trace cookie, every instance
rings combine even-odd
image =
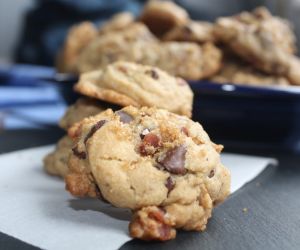
[[[190,21],[190,22],[184,25],[176,26],[168,32],[163,36],[162,40],[167,41],[184,41],[200,43],[201,44],[209,42],[214,42],[214,27],[212,23],[199,21]]]
[[[76,102],[76,103],[70,106],[67,110],[64,115],[59,122],[59,126],[65,130],[67,130],[74,124],[89,116],[95,115],[101,112],[107,108],[107,105],[104,104],[99,102],[99,101],[88,98],[79,98]]]
[[[152,42],[157,40],[151,33],[146,26],[140,23],[134,23],[124,30],[117,31],[106,34],[100,36],[87,46],[84,50],[80,55],[77,61],[77,67],[78,71],[82,73],[91,71],[97,69],[101,69],[113,62],[128,58],[127,50],[130,45],[134,42],[139,41],[148,42]]]
[[[293,31],[292,26],[288,21],[279,17],[272,16],[270,12],[264,7],[259,7],[250,12],[245,11],[235,16],[230,18],[235,19],[240,22],[250,26],[256,26],[263,30],[263,32],[269,33],[272,37],[275,43],[279,46],[286,52],[294,55],[297,51],[296,41],[296,37]]]
[[[139,19],[139,20],[143,22],[148,26],[152,33],[159,37],[163,35],[170,30],[176,26],[185,24],[189,21],[189,17],[187,12],[182,8],[174,3],[170,1],[162,1],[152,0],[147,3],[144,8]]]
[[[264,86],[289,86],[289,81],[284,77],[274,75],[270,75],[259,71],[254,68],[250,65],[241,61],[236,59],[234,60],[226,59],[223,63],[221,70],[217,74],[210,78],[211,81],[218,83],[232,83],[245,85]]]
[[[129,12],[122,12],[115,15],[102,25],[99,30],[99,34],[105,34],[114,31],[124,30],[126,28],[130,25],[134,23],[134,16]]]
[[[73,194],[87,194],[87,190],[95,184],[101,197],[116,207],[127,208],[133,210],[133,216],[129,226],[130,236],[146,240],[168,240],[175,237],[177,229],[201,231],[205,229],[208,220],[211,216],[213,206],[220,203],[230,194],[230,172],[221,164],[220,153],[222,146],[214,144],[199,123],[192,121],[186,117],[177,115],[164,110],[144,107],[140,109],[130,106],[114,113],[111,109],[96,116],[87,118],[71,129],[73,137],[77,142],[73,149],[72,159],[77,158],[77,167],[72,166],[74,170],[69,173],[66,178],[66,188]],[[91,174],[90,182],[81,183],[81,177],[78,169],[86,169],[85,174]]]
[[[97,29],[93,23],[89,22],[82,22],[82,23],[72,26],[68,33],[64,43],[62,51],[59,53],[57,61],[57,67],[60,72],[72,72],[72,73],[76,72],[76,63],[79,56],[82,51],[90,42],[96,38],[98,33]]]
[[[125,61],[138,63],[158,67],[170,74],[178,76],[188,80],[196,80],[213,75],[218,71],[221,65],[222,53],[217,47],[209,43],[200,46],[194,43],[186,42],[166,42],[160,43],[156,41],[149,42],[141,41],[136,41],[129,43],[121,43],[115,46],[111,46],[113,43],[109,43],[109,46],[104,45],[89,51],[84,52],[78,63],[80,66],[80,70],[82,73],[98,69],[102,69],[111,63],[118,61]],[[116,40],[114,40],[114,44],[118,44]]]
[[[164,108],[172,112],[191,117],[193,94],[188,84],[182,79],[171,76],[158,68],[127,62],[117,62],[108,66],[102,71],[95,71],[87,73],[81,75],[79,82],[75,86],[75,90],[81,94],[123,106],[132,105],[138,107],[144,106]]]
[[[128,51],[133,57],[133,61],[158,67],[173,75],[181,77],[187,80],[197,80],[212,75],[218,71],[221,65],[222,54],[220,50],[212,44],[205,44],[201,46],[194,43],[186,42],[166,42],[162,43],[149,43],[145,45],[140,43],[134,44]]]
[[[300,84],[300,73],[298,69],[300,66],[300,62],[298,58],[285,49],[290,46],[282,45],[281,40],[285,39],[279,33],[285,34],[286,32],[282,29],[274,27],[270,24],[275,17],[270,16],[271,20],[267,19],[265,22],[263,18],[260,22],[255,23],[240,21],[239,17],[221,18],[217,20],[215,28],[215,34],[222,42],[228,46],[239,56],[250,63],[257,69],[265,72],[265,73],[278,75],[286,77],[293,84]]]
[[[87,117],[98,114],[107,108],[109,105],[101,103],[99,101],[86,98],[79,98],[75,104],[70,106],[62,118],[59,123],[60,127],[67,130],[76,123]],[[70,137],[66,135],[57,143],[55,150],[44,158],[44,168],[49,174],[64,177],[68,171],[67,162],[72,148],[73,142]]]
[[[54,175],[64,177],[68,172],[68,166],[67,164],[69,157],[73,144],[73,142],[69,136],[65,136],[59,140],[54,151],[46,156],[43,161],[44,161],[44,168],[46,172],[52,175]]]

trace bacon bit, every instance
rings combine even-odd
[[[158,136],[152,133],[149,133],[144,136],[141,146],[140,144],[140,151],[141,155],[145,156],[148,155],[154,154],[157,148],[160,147],[161,144],[160,139]]]

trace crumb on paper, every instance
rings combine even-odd
[[[242,212],[243,211],[245,213],[249,212],[248,211],[248,208],[243,208]]]

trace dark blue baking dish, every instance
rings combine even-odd
[[[207,81],[191,82],[190,83],[195,95],[193,113],[193,119],[200,122],[211,137],[216,142],[234,146],[257,148],[263,150],[273,149],[286,150],[300,152],[300,87],[262,87],[244,86],[228,84],[218,84]]]

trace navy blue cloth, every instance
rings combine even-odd
[[[60,118],[63,114],[66,108],[66,104],[61,94],[60,87],[53,82],[45,81],[40,79],[52,78],[55,73],[55,69],[46,67],[23,65],[19,65],[8,67],[0,64],[0,129],[33,128],[42,128],[55,126]]]

